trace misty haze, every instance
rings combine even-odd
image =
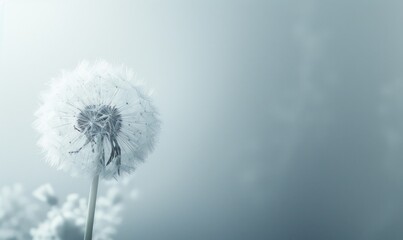
[[[203,240],[210,239],[246,240],[397,240],[403,238],[403,28],[403,1],[324,0],[215,0],[198,1],[174,0],[135,1],[131,0],[0,0],[0,147],[1,151],[0,180],[0,239],[51,239],[33,237],[50,233],[62,239],[81,239],[90,179],[85,177],[73,177],[48,165],[37,143],[39,135],[33,127],[34,115],[40,104],[39,97],[50,81],[64,70],[71,71],[83,60],[94,61],[104,59],[115,64],[124,64],[135,71],[137,79],[144,80],[153,91],[152,97],[161,119],[161,129],[155,149],[128,179],[100,183],[94,231],[95,239]],[[61,221],[56,209],[67,213]]]

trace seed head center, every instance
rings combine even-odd
[[[80,132],[84,133],[89,140],[94,140],[94,138],[98,136],[102,137],[115,138],[119,132],[122,126],[122,119],[121,115],[116,107],[107,105],[88,105],[80,112],[77,118],[77,127]]]

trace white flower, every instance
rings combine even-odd
[[[112,66],[104,61],[98,61],[93,66],[84,61],[73,72],[65,72],[58,78],[54,79],[51,83],[49,91],[43,95],[42,104],[36,114],[37,120],[35,125],[41,136],[38,142],[46,154],[48,162],[59,169],[67,170],[73,175],[87,174],[91,176],[99,175],[104,178],[115,177],[121,173],[129,173],[133,171],[138,163],[142,161],[152,149],[160,126],[160,122],[157,117],[157,113],[148,94],[144,92],[141,86],[132,84],[132,72],[123,66],[119,67]]]

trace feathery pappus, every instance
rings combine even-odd
[[[51,165],[69,172],[73,175],[88,175],[92,177],[98,175],[103,178],[108,179],[124,173],[130,173],[153,149],[160,127],[158,114],[149,95],[141,85],[133,83],[133,72],[124,66],[114,66],[104,61],[99,61],[91,65],[87,62],[83,62],[70,72],[63,72],[61,76],[56,78],[51,81],[49,90],[43,94],[40,108],[36,113],[37,118],[35,126],[41,136],[38,143],[46,154],[46,158]]]

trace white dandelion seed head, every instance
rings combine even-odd
[[[38,143],[45,153],[47,161],[56,168],[65,170],[74,175],[85,175],[94,176],[99,174],[102,178],[108,179],[124,173],[130,173],[136,168],[137,164],[143,161],[152,150],[160,127],[160,123],[157,112],[150,98],[150,94],[146,93],[141,85],[133,83],[133,73],[124,66],[117,67],[111,65],[104,61],[99,61],[92,65],[87,62],[82,62],[73,72],[65,72],[59,77],[52,80],[49,90],[43,94],[42,103],[36,114],[37,118],[35,126],[41,136]]]

